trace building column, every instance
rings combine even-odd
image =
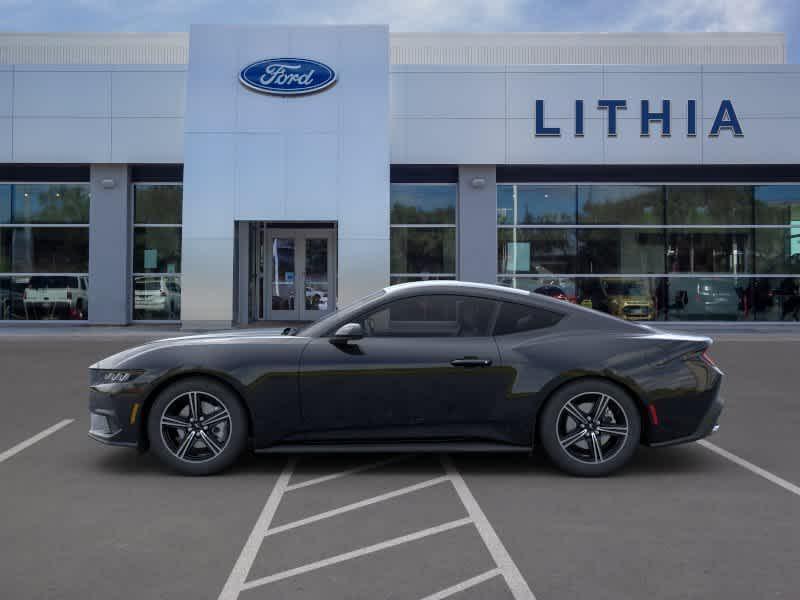
[[[460,280],[484,283],[497,283],[497,216],[496,166],[459,166],[458,198],[458,272]]]
[[[130,260],[129,256],[131,228],[130,204],[128,196],[129,184],[128,165],[92,165],[90,171],[90,202],[88,322],[95,324],[122,325],[130,323]]]

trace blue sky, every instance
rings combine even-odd
[[[306,24],[329,23],[388,23],[393,31],[777,31],[787,33],[788,61],[800,63],[800,3],[796,0],[618,0],[613,3],[603,0],[550,0],[546,2],[527,0],[151,0],[0,0],[0,31],[185,31],[191,23],[251,23],[256,22]]]

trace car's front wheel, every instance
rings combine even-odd
[[[625,465],[632,457],[639,443],[641,432],[640,415],[636,404],[627,392],[620,387],[608,381],[596,379],[586,379],[567,385],[557,390],[548,400],[538,420],[539,437],[546,453],[553,463],[570,474],[581,476],[603,476],[608,475]]]
[[[247,417],[237,396],[226,386],[212,379],[200,377],[194,377],[179,381],[165,388],[156,398],[149,412],[148,431],[151,450],[167,465],[178,472],[188,475],[207,475],[219,472],[229,467],[239,456],[245,448],[247,440]]]

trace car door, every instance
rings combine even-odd
[[[501,368],[497,346],[491,334],[498,303],[490,300],[459,295],[438,294],[409,297],[390,301],[355,319],[365,331],[363,339],[333,345],[330,337],[316,338],[308,344],[301,360],[300,390],[304,429],[309,436],[321,439],[388,440],[480,437],[509,384],[508,373]]]

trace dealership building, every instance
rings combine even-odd
[[[800,318],[800,66],[787,64],[784,34],[442,34],[390,33],[386,26],[193,26],[187,34],[0,34],[0,322],[14,324],[33,321],[105,324],[173,321],[189,328],[214,328],[263,321],[307,321],[389,284],[428,279],[455,279],[500,284],[541,292],[629,319],[667,321],[792,322]]]

